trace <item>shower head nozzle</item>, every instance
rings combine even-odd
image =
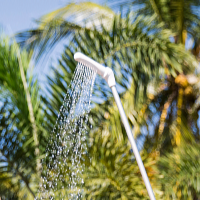
[[[114,86],[116,85],[115,80],[114,74],[111,68],[107,67],[104,66],[100,64],[83,54],[79,52],[78,52],[74,54],[74,59],[79,62],[84,64],[94,70],[101,76],[105,79],[109,86],[110,87]]]

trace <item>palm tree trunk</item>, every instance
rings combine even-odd
[[[183,88],[181,88],[183,87],[179,88],[178,98],[177,105],[177,125],[176,129],[178,130],[176,130],[175,141],[176,145],[178,146],[180,145],[181,135],[181,118],[182,112],[183,96]]]
[[[31,101],[31,96],[29,92],[25,74],[22,62],[19,48],[16,43],[17,51],[17,56],[19,64],[20,71],[23,84],[26,95],[26,96],[28,107],[30,117],[31,125],[32,123],[33,132],[33,136],[35,147],[36,164],[36,169],[39,176],[41,168],[41,163],[39,158],[38,158],[40,154],[39,148],[39,144],[37,132],[37,128],[34,115],[32,102]]]

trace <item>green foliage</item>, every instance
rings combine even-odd
[[[170,29],[174,32],[175,32],[178,37],[179,42],[182,42],[182,34],[183,30],[185,30],[190,34],[191,34],[193,38],[199,37],[199,32],[200,22],[199,11],[198,9],[200,1],[198,0],[191,0],[187,1],[177,0],[147,0],[149,1],[143,0],[133,0],[129,1],[115,1],[113,4],[112,1],[109,2],[111,7],[118,6],[122,6],[126,11],[128,6],[129,9],[134,9],[134,12],[138,13],[140,15],[147,15],[152,16],[150,15],[156,14],[157,18],[157,21],[162,22],[164,22],[166,28]]]
[[[65,26],[66,30],[71,32],[70,36],[64,32],[63,35],[68,38],[73,38],[71,42],[68,45],[68,51],[74,52],[78,50],[93,58],[101,63],[113,68],[115,72],[117,82],[122,86],[127,88],[130,82],[130,77],[132,77],[135,84],[136,93],[135,98],[139,100],[139,95],[144,94],[144,98],[146,95],[146,88],[151,79],[155,77],[159,78],[164,75],[164,68],[168,67],[169,73],[175,77],[177,73],[186,72],[192,72],[194,68],[198,65],[195,61],[192,55],[185,51],[181,45],[176,45],[170,42],[169,38],[173,35],[171,31],[164,28],[163,24],[156,24],[155,22],[156,16],[149,17],[140,16],[136,18],[132,13],[129,13],[125,19],[120,16],[116,16],[111,22],[111,28],[107,30],[106,25],[102,24],[100,29],[96,26],[92,29],[88,29],[83,26],[76,29],[71,27]],[[45,35],[46,29],[43,31],[39,30],[44,37],[40,35],[39,38],[36,33],[29,35],[27,31],[18,37],[22,37],[22,41],[27,40],[34,40],[34,42],[30,43],[28,49],[31,44],[40,52],[44,48],[43,44],[47,45],[53,40],[55,44],[58,40],[53,38],[49,35]],[[52,28],[47,28],[48,31],[55,30],[61,27],[60,24],[55,24],[50,27]],[[59,39],[62,39],[62,35],[56,34]],[[53,47],[50,43],[49,48]],[[69,23],[63,19],[65,23]]]
[[[200,147],[199,144],[194,144],[187,145],[189,144],[183,146],[179,148],[174,148],[172,152],[165,155],[161,157],[159,163],[158,161],[159,170],[162,175],[162,177],[160,181],[165,192],[164,197],[165,195],[165,199],[198,199],[200,195],[200,178],[199,180],[200,172],[200,166],[199,151]]]
[[[124,108],[134,135],[141,151],[141,155],[157,199],[198,199],[199,193],[199,143],[200,139],[198,122],[199,102],[199,76],[196,71],[199,62],[194,58],[199,56],[199,30],[200,20],[198,10],[199,0],[184,1],[166,0],[161,1],[155,0],[143,1],[134,0],[128,1],[107,1],[110,6],[121,5],[128,9],[120,14],[116,14],[109,8],[86,2],[68,5],[44,16],[38,21],[38,28],[26,31],[17,35],[19,43],[38,59],[63,39],[67,40],[67,44],[57,67],[53,69],[53,76],[48,78],[47,88],[49,96],[40,97],[38,84],[35,78],[31,76],[28,67],[30,59],[24,50],[19,57],[18,45],[7,40],[2,40],[0,47],[0,98],[2,103],[0,113],[0,180],[0,194],[2,198],[31,199],[36,193],[39,172],[36,166],[46,147],[47,137],[53,128],[56,118],[76,66],[73,56],[75,52],[80,51],[101,63],[113,69]],[[83,195],[85,199],[147,199],[148,194],[142,181],[137,165],[133,156],[114,100],[106,83],[101,79],[97,78],[94,90],[93,104],[89,120],[93,127],[88,136],[88,154],[85,158],[85,171],[83,175],[85,181]],[[186,51],[184,46],[188,36],[193,38],[195,42],[192,52]],[[56,195],[65,195],[70,191],[66,184]],[[39,145],[35,141],[34,135],[38,137]],[[35,150],[39,147],[39,155]],[[29,95],[32,101],[27,100]],[[27,82],[28,88],[24,87]],[[193,77],[191,82],[191,73]],[[134,13],[130,10],[134,9]]]
[[[147,192],[144,184],[138,167],[134,157],[130,150],[130,146],[128,143],[120,144],[115,140],[112,139],[112,136],[108,130],[102,129],[97,130],[99,131],[95,131],[90,134],[88,152],[91,161],[87,164],[85,173],[84,174],[85,186],[84,184],[85,194],[85,198],[89,199],[147,199]],[[153,187],[156,188],[155,193],[156,197],[160,200],[159,186],[156,182],[156,177],[158,177],[159,173],[156,168],[156,159],[151,155],[149,155],[143,151],[141,154],[141,156]]]
[[[6,38],[0,40],[0,85],[1,89],[0,94],[1,101],[0,118],[0,131],[1,129],[0,138],[0,172],[1,184],[0,188],[2,188],[1,195],[5,195],[4,191],[11,191],[12,195],[22,199],[32,199],[37,188],[36,160],[35,149],[37,148],[34,143],[33,128],[30,120],[30,116],[27,99],[27,91],[24,87],[20,70],[18,57],[17,55],[18,47],[16,43],[11,43],[11,41]],[[40,102],[38,82],[30,75],[28,68],[30,60],[24,50],[21,54],[21,64],[26,75],[26,79],[28,86],[28,90],[31,95],[31,103],[33,105],[33,110],[38,128],[37,134],[40,135],[41,140],[44,138],[45,134],[43,127],[43,113]],[[42,152],[43,151],[42,146],[40,146]]]

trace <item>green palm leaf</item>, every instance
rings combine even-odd
[[[32,30],[30,30],[17,34],[17,39],[21,46],[25,47],[29,52],[36,51],[36,60],[45,52],[51,51],[52,47],[63,39],[69,40],[73,40],[74,33],[80,30],[90,29],[94,26],[98,27],[102,22],[103,22],[106,27],[110,27],[110,25],[114,16],[114,12],[108,8],[99,5],[94,3],[88,2],[81,2],[83,3],[76,4],[72,3],[60,9],[54,11],[41,17],[37,22],[39,28]]]
[[[2,187],[9,189],[10,187],[8,183],[10,182],[15,188],[13,192],[14,194],[18,193],[18,197],[22,199],[32,199],[37,188],[37,177],[36,173],[39,173],[37,166],[40,159],[40,152],[45,150],[37,145],[39,143],[35,143],[35,139],[40,140],[44,139],[46,131],[44,131],[43,126],[44,123],[43,118],[44,113],[41,111],[42,107],[38,91],[39,89],[37,82],[31,75],[28,69],[28,67],[30,60],[26,52],[20,53],[16,43],[12,43],[9,39],[2,39],[0,42],[0,67],[1,75],[5,74],[0,77],[0,85],[1,89],[0,94],[1,103],[0,116],[0,127],[1,131],[0,136],[0,160],[1,158],[0,165],[4,166],[1,170],[2,177],[6,180],[1,182]],[[30,119],[34,117],[34,121]]]
[[[200,170],[199,155],[199,144],[194,144],[188,145],[187,143],[187,145],[180,148],[178,148],[174,149],[172,153],[169,153],[164,156],[160,158],[159,165],[160,170],[163,176],[160,180],[162,187],[165,192],[165,199],[198,199],[198,198],[200,194],[200,184],[199,179],[200,173],[199,168]]]

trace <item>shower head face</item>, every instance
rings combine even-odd
[[[85,55],[79,52],[78,52],[74,54],[74,59],[79,62],[82,63],[91,68],[95,71],[100,75],[103,77],[104,73],[105,73],[106,67],[105,67],[102,65],[93,60]]]
[[[101,76],[105,79],[109,86],[110,87],[114,86],[116,85],[115,80],[114,74],[111,68],[107,67],[105,67],[102,65],[98,63],[92,59],[83,54],[79,52],[78,52],[74,54],[74,58],[76,61],[81,63],[89,67],[95,71]]]

